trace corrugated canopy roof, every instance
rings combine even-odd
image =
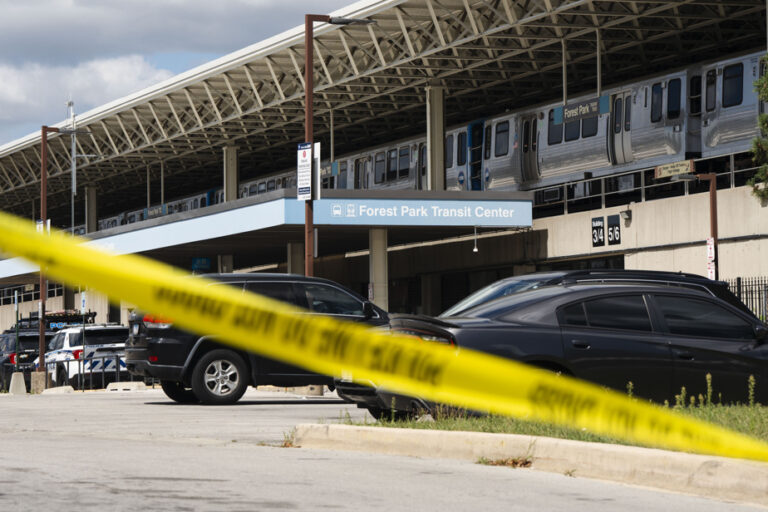
[[[529,104],[562,97],[561,40],[565,40],[570,94],[596,87],[596,29],[600,30],[604,85],[616,83],[653,72],[765,45],[765,3],[761,0],[683,0],[679,1],[627,0],[384,0],[357,2],[333,15],[375,19],[374,25],[315,25],[315,137],[327,146],[333,110],[336,154],[425,131],[425,88],[432,80],[446,86],[446,114],[449,124]],[[138,207],[145,200],[147,167],[156,181],[164,161],[167,199],[221,184],[221,148],[227,144],[239,146],[241,180],[295,166],[295,144],[302,141],[304,126],[304,25],[177,76],[165,82],[78,116],[78,125],[92,133],[78,137],[78,152],[95,156],[79,161],[78,184],[98,186],[102,215]],[[0,147],[0,195],[3,209],[29,216],[32,201],[39,201],[40,137],[37,133]],[[51,135],[49,163],[49,212],[55,224],[69,225],[70,177],[69,136]]]

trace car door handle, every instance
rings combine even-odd
[[[585,350],[590,348],[590,343],[575,339],[571,339],[571,343],[574,348],[581,349]]]
[[[687,351],[676,351],[676,355],[678,359],[680,359],[690,361],[694,360],[694,357],[692,353]]]

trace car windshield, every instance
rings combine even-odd
[[[533,290],[545,285],[549,279],[541,276],[530,276],[517,279],[507,279],[493,283],[475,292],[459,302],[439,315],[439,317],[445,317],[458,316],[470,309],[481,304],[503,297],[513,294],[529,290]]]
[[[545,287],[520,292],[498,298],[478,305],[473,308],[464,311],[459,315],[453,315],[469,318],[496,318],[532,304],[545,301],[551,298],[568,292],[568,288],[561,286],[543,286]]]

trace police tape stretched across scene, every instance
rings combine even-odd
[[[214,335],[227,344],[328,375],[372,381],[386,389],[460,407],[568,426],[652,446],[725,456],[768,461],[768,444],[743,434],[733,432],[582,381],[477,352],[435,343],[416,342],[412,337],[394,335],[328,317],[303,315],[300,309],[272,299],[222,286],[208,286],[211,281],[137,255],[118,255],[84,244],[87,240],[60,232],[38,233],[33,223],[0,211],[0,252],[21,257],[40,266],[45,273],[70,286],[85,286],[107,295],[111,300],[128,302],[147,312],[169,318],[183,328],[206,335]]]

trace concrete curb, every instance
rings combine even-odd
[[[119,391],[128,391],[130,392],[143,391],[147,389],[146,385],[141,381],[130,381],[126,382],[112,382],[107,385],[106,391],[110,392]]]
[[[533,469],[561,473],[570,476],[601,479],[715,498],[768,505],[768,464],[737,459],[699,455],[636,447],[566,440],[522,435],[367,427],[346,425],[305,424],[296,426],[295,445],[305,448],[364,451],[384,454],[477,461],[482,457],[489,459],[516,458],[530,458]]]
[[[48,388],[42,391],[41,394],[69,394],[75,392],[72,386],[66,385],[68,386],[60,386],[56,387]]]

